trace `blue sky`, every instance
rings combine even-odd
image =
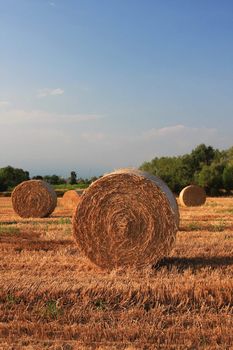
[[[55,173],[66,176],[73,169],[81,176],[97,175],[120,167],[136,166],[156,156],[184,154],[202,142],[222,149],[232,146],[233,126],[233,1],[197,0],[51,0],[0,0],[0,151],[0,167],[11,165],[29,170],[31,175]]]

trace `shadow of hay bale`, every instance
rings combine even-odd
[[[203,257],[183,258],[175,257],[165,258],[161,260],[156,264],[153,265],[153,269],[158,270],[159,270],[165,267],[169,270],[171,270],[175,267],[180,272],[182,272],[188,269],[195,270],[202,268],[218,268],[226,266],[230,266],[233,265],[233,257],[231,256],[221,256],[217,257]]]

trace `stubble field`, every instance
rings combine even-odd
[[[13,212],[9,198],[0,198],[0,349],[55,349],[59,350],[88,349],[233,349],[233,198],[209,198],[205,206],[198,208],[180,208],[181,221],[176,244],[170,256],[154,267],[143,271],[117,270],[107,273],[92,265],[85,257],[80,254],[72,237],[71,212],[59,205],[50,218],[42,219],[21,219]]]

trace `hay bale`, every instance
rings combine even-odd
[[[24,218],[36,218],[34,217],[40,218],[49,216],[54,210],[56,206],[57,202],[57,197],[55,192],[53,188],[47,183],[41,180],[30,180],[23,182],[16,187],[12,193],[12,202],[13,208],[18,215]]]
[[[189,207],[192,206],[200,206],[204,204],[206,200],[206,195],[205,191],[202,187],[195,185],[190,185],[186,187],[180,192],[179,199],[181,205]]]
[[[79,247],[90,260],[100,267],[108,269],[127,266],[140,267],[144,267],[155,263],[169,253],[174,243],[179,221],[179,212],[175,197],[164,182],[159,178],[134,169],[122,169],[106,175],[99,179],[89,186],[83,195],[73,217],[73,230],[74,236]]]
[[[70,190],[65,192],[61,200],[61,203],[65,208],[70,209],[75,209],[77,206],[79,202],[81,197],[80,196],[78,192],[74,190]]]

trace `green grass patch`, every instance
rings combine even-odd
[[[0,235],[3,234],[10,234],[8,235],[14,234],[18,234],[20,233],[20,229],[17,227],[11,226],[1,225],[0,223]]]
[[[93,302],[94,306],[97,310],[105,310],[107,309],[107,305],[106,301],[101,299],[98,299]]]
[[[205,204],[205,206],[212,207],[221,206],[221,204],[214,202],[209,202]]]
[[[77,184],[73,185],[69,184],[63,184],[59,185],[53,185],[54,189],[57,190],[71,190],[84,189],[88,188],[89,185],[87,184]]]
[[[218,222],[220,223],[214,224],[213,224],[207,227],[209,231],[217,232],[221,232],[225,230],[226,226],[226,223],[223,221]]]
[[[196,231],[201,229],[200,223],[199,225],[197,222],[192,222],[188,224],[187,227],[188,231]]]
[[[217,213],[233,214],[233,208],[231,209],[226,209],[218,210]]]
[[[71,219],[69,218],[60,218],[58,222],[58,224],[63,224],[61,225],[66,224],[71,224]]]
[[[7,294],[6,298],[6,302],[9,304],[13,305],[18,304],[20,303],[21,299],[10,293],[8,294]]]
[[[57,301],[55,300],[51,300],[47,301],[42,310],[42,316],[48,319],[56,319],[62,314],[62,310],[59,306],[58,308]]]

